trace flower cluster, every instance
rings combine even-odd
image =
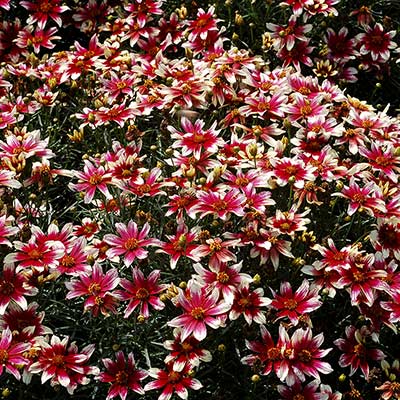
[[[206,392],[232,399],[246,396],[314,400],[399,398],[400,384],[397,331],[400,321],[400,120],[387,108],[375,106],[351,96],[340,85],[358,81],[354,62],[366,73],[384,74],[397,52],[395,32],[378,21],[366,5],[345,16],[357,20],[358,27],[331,28],[343,9],[338,0],[289,0],[269,7],[274,11],[263,36],[264,52],[261,56],[229,38],[217,4],[201,8],[181,6],[171,11],[171,2],[159,0],[111,0],[80,2],[53,0],[18,1],[1,1],[0,48],[0,215],[0,374],[11,389],[17,384],[20,395],[39,385],[52,394],[126,400],[132,394],[167,400],[173,396],[201,398]],[[317,34],[324,39],[313,44]]]

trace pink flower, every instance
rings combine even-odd
[[[227,303],[232,304],[234,299],[234,295],[240,285],[252,283],[252,279],[250,275],[244,273],[240,273],[242,266],[242,262],[229,266],[227,263],[223,263],[215,265],[209,264],[209,270],[202,267],[201,264],[194,264],[194,268],[198,275],[198,278],[201,284],[205,284],[210,288],[217,288]],[[195,280],[197,277],[194,276]]]
[[[170,255],[170,266],[173,271],[175,269],[178,261],[181,257],[186,257],[196,262],[200,261],[200,255],[197,254],[198,245],[194,243],[198,233],[198,229],[194,228],[188,232],[188,227],[183,223],[178,225],[177,230],[175,235],[167,235],[168,242],[159,242],[160,249],[156,249],[156,253],[164,253]]]
[[[279,328],[280,332],[278,343],[275,345],[271,335],[267,328],[263,325],[260,325],[261,337],[261,341],[250,341],[246,340],[246,347],[254,353],[241,359],[241,362],[247,365],[255,366],[261,363],[261,375],[269,375],[273,370],[280,379],[282,369],[288,369],[284,366],[286,362],[284,359],[284,343],[281,337],[282,327]]]
[[[19,371],[16,366],[28,364],[28,360],[22,354],[30,349],[30,343],[13,343],[13,338],[12,333],[8,327],[2,331],[0,343],[0,377],[3,373],[4,369],[8,372],[12,374],[15,378],[19,380],[21,376]]]
[[[266,319],[261,307],[266,307],[270,305],[271,299],[262,296],[265,294],[263,288],[258,288],[254,290],[250,290],[247,284],[245,282],[236,290],[234,299],[229,316],[230,320],[236,320],[241,314],[250,326],[253,321],[259,324],[266,324]]]
[[[149,368],[149,375],[155,379],[154,381],[147,383],[144,389],[146,391],[164,388],[161,394],[158,398],[158,400],[169,400],[172,396],[174,392],[182,399],[188,399],[188,393],[187,388],[198,390],[202,388],[202,384],[196,379],[189,376],[189,372],[191,369],[191,364],[186,364],[184,368],[180,371],[175,371],[173,368],[173,363],[169,363],[164,370],[156,368]]]
[[[328,394],[323,393],[319,391],[317,392],[318,388],[320,387],[320,383],[318,379],[311,382],[304,386],[299,382],[295,382],[294,385],[288,387],[288,386],[278,385],[278,391],[281,396],[281,400],[292,400],[296,399],[307,400],[329,400]]]
[[[207,215],[211,214],[223,220],[226,220],[228,216],[232,213],[238,216],[243,216],[244,212],[243,208],[246,200],[242,194],[237,190],[231,190],[226,193],[222,192],[208,192],[200,191],[197,196],[198,202],[190,209],[190,215],[193,219],[197,213],[200,213],[200,219]]]
[[[160,270],[153,270],[146,279],[141,269],[136,268],[132,268],[132,274],[133,282],[127,279],[121,279],[120,284],[125,290],[120,290],[116,292],[120,295],[121,300],[129,300],[129,303],[126,309],[124,317],[128,318],[131,313],[140,305],[140,315],[147,319],[149,316],[149,305],[158,310],[162,310],[166,305],[161,301],[157,295],[165,289],[165,285],[159,284],[158,281],[160,277]]]
[[[107,370],[99,374],[98,380],[102,382],[111,383],[106,400],[112,399],[119,395],[122,400],[126,399],[129,389],[143,396],[144,390],[140,384],[140,382],[148,376],[147,372],[136,367],[133,353],[128,353],[128,359],[126,360],[123,352],[119,350],[116,354],[116,362],[108,358],[102,359],[102,361]]]
[[[183,290],[180,290],[176,300],[178,306],[182,308],[183,314],[168,322],[169,326],[182,328],[181,340],[185,340],[191,333],[198,341],[202,341],[207,335],[207,325],[216,330],[221,324],[221,317],[230,309],[230,305],[223,301],[218,302],[219,298],[219,293],[217,289],[207,293],[205,289],[195,284],[189,286],[187,295]]]
[[[181,337],[181,330],[177,328],[174,331],[174,340],[168,340],[163,343],[164,348],[170,351],[170,352],[164,360],[165,364],[172,364],[173,370],[179,372],[183,370],[188,363],[192,367],[199,367],[200,361],[207,362],[211,361],[212,357],[209,351],[198,346],[200,342],[191,335],[184,340]]]
[[[197,13],[196,19],[190,21],[188,29],[189,33],[188,40],[191,42],[197,39],[198,37],[204,41],[207,37],[210,31],[218,31],[217,25],[217,21],[214,17],[215,7],[211,6],[206,12],[201,7]]]
[[[104,315],[108,315],[109,312],[115,313],[117,312],[115,308],[119,298],[117,293],[110,292],[119,284],[118,272],[115,268],[111,269],[104,275],[102,268],[96,263],[92,268],[91,274],[80,274],[79,279],[64,283],[69,291],[66,298],[70,299],[82,296],[88,296],[84,303],[84,307],[85,311],[90,310],[94,316],[97,316],[99,311]]]
[[[28,25],[25,29],[20,31],[17,38],[16,42],[17,46],[24,49],[30,46],[33,46],[34,52],[39,53],[42,47],[48,49],[53,49],[56,45],[51,40],[60,40],[62,37],[53,35],[59,30],[57,28],[53,27],[45,31],[45,30],[38,28],[33,32],[33,25]]]
[[[19,305],[22,309],[26,310],[28,305],[25,296],[35,296],[39,290],[28,284],[26,276],[22,272],[16,273],[14,264],[4,264],[2,273],[0,276],[0,315],[4,314],[9,304],[13,302]]]
[[[94,367],[88,367],[86,364],[95,349],[94,345],[87,345],[80,353],[74,341],[67,347],[69,338],[67,337],[61,340],[58,336],[53,335],[50,344],[46,342],[41,342],[42,348],[38,360],[29,367],[29,372],[42,374],[41,379],[42,384],[51,379],[54,384],[59,384],[72,392],[77,385],[77,380],[80,380],[80,374],[84,377],[89,374],[98,374],[98,369]]]
[[[172,134],[171,137],[176,139],[171,148],[180,148],[184,155],[188,155],[193,154],[196,158],[200,157],[201,152],[207,151],[212,154],[216,154],[220,146],[224,146],[224,140],[218,136],[220,131],[215,129],[217,124],[216,121],[209,129],[205,130],[204,129],[205,122],[201,120],[196,120],[194,124],[187,118],[183,117],[181,120],[182,132],[172,127],[173,126],[167,127]]]
[[[37,22],[38,28],[43,29],[47,22],[49,17],[55,21],[57,25],[61,27],[62,21],[60,14],[64,12],[70,8],[66,6],[60,6],[60,0],[34,0],[33,2],[27,1],[21,1],[20,4],[30,12],[30,16],[27,21],[27,24],[33,24]]]
[[[303,280],[302,284],[301,284],[294,294],[290,282],[282,282],[280,286],[280,294],[278,294],[271,289],[274,298],[272,300],[270,307],[277,310],[277,320],[287,317],[295,327],[299,322],[299,317],[307,313],[309,313],[319,308],[322,304],[318,294],[319,288],[315,286],[311,286],[307,280]]]
[[[135,259],[143,259],[147,257],[148,251],[143,248],[146,246],[153,245],[157,245],[159,244],[158,240],[152,238],[146,239],[150,230],[150,225],[146,222],[140,232],[136,223],[131,220],[127,225],[120,223],[116,223],[115,225],[118,235],[110,234],[106,234],[103,239],[107,244],[111,246],[107,251],[107,256],[111,258],[117,256],[124,255],[124,262],[125,266],[130,266]]]
[[[294,188],[302,189],[304,186],[306,181],[314,181],[315,177],[314,173],[317,168],[306,165],[301,159],[282,157],[282,158],[271,160],[273,164],[274,170],[274,175],[277,179],[277,184],[280,186],[284,186],[288,184],[293,184]]]
[[[385,32],[381,24],[376,23],[374,27],[368,26],[365,27],[366,32],[355,36],[361,46],[360,49],[360,55],[370,55],[373,61],[375,61],[383,63],[389,60],[390,56],[390,50],[394,49],[397,47],[396,43],[391,40],[396,34],[395,30],[389,32]]]
[[[224,263],[231,261],[236,262],[236,255],[229,250],[230,247],[235,247],[240,244],[240,240],[235,239],[224,241],[218,237],[214,238],[206,239],[205,244],[198,245],[196,249],[196,255],[202,258],[209,255],[209,265],[216,267]]]
[[[78,183],[69,185],[71,188],[77,191],[81,191],[85,193],[84,199],[85,203],[90,203],[93,199],[96,190],[99,190],[107,198],[111,197],[107,186],[111,181],[111,176],[107,171],[107,174],[103,166],[96,166],[91,162],[89,160],[85,160],[84,171],[82,172],[76,171],[75,176],[79,179]]]
[[[353,326],[347,326],[345,330],[346,338],[336,339],[334,343],[343,353],[339,359],[339,365],[342,367],[350,366],[350,376],[352,375],[360,368],[366,379],[369,377],[369,361],[379,361],[385,359],[385,354],[374,346],[372,341],[370,341],[375,339],[364,325],[360,330]]]
[[[291,362],[291,366],[295,374],[301,381],[305,381],[305,376],[311,376],[319,380],[321,379],[319,373],[326,374],[333,372],[333,370],[329,364],[329,363],[319,360],[325,356],[333,349],[327,349],[325,350],[319,349],[323,342],[324,338],[322,333],[314,337],[310,328],[305,329],[299,328],[293,334],[291,338],[291,347],[293,350],[293,359]]]

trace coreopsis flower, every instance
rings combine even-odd
[[[233,239],[225,241],[218,237],[206,239],[204,244],[198,245],[196,249],[196,255],[201,258],[209,255],[209,265],[215,267],[215,268],[224,263],[231,261],[235,262],[236,258],[235,254],[228,249],[240,245],[240,240],[236,239]]]
[[[194,276],[202,285],[204,284],[211,288],[215,288],[219,291],[226,303],[232,304],[234,299],[234,295],[238,287],[242,285],[251,283],[253,279],[248,274],[240,272],[242,265],[242,261],[237,264],[229,265],[226,263],[222,263],[215,265],[209,264],[209,271],[197,263],[193,267],[198,276]]]
[[[390,50],[396,49],[397,45],[392,39],[396,34],[395,30],[388,32],[386,32],[381,24],[377,23],[373,26],[365,26],[365,33],[362,33],[356,36],[356,40],[357,40],[360,46],[360,51],[359,49],[361,55],[370,55],[374,62],[385,62],[389,60],[390,56]]]
[[[22,185],[16,178],[15,180],[16,173],[15,171],[11,171],[4,169],[0,169],[0,187],[7,187],[11,188],[18,189],[22,187]]]
[[[110,246],[106,254],[111,258],[122,255],[124,256],[124,263],[127,267],[131,265],[135,259],[143,259],[147,257],[148,251],[143,248],[152,245],[158,245],[159,243],[157,239],[151,238],[146,239],[150,230],[150,225],[146,222],[140,231],[139,230],[137,224],[131,220],[127,225],[123,223],[116,223],[115,225],[118,235],[110,234],[106,234],[102,239]]]
[[[318,309],[323,303],[319,300],[320,296],[318,295],[319,287],[315,286],[311,286],[306,278],[293,294],[292,285],[288,282],[282,282],[280,286],[280,294],[277,293],[271,289],[273,296],[272,302],[270,303],[270,307],[277,310],[277,320],[287,317],[294,326],[298,325],[300,316]]]
[[[16,252],[7,254],[4,260],[5,263],[18,263],[17,270],[28,268],[35,268],[38,270],[42,271],[48,268],[55,268],[58,266],[59,260],[63,255],[65,251],[65,245],[59,241],[47,240],[39,240],[33,235],[30,240],[26,243],[18,241],[14,241],[13,244],[17,251]],[[40,230],[39,228],[35,228],[35,232]],[[30,228],[33,232],[34,227]]]
[[[291,366],[295,374],[301,381],[305,381],[305,376],[310,376],[320,380],[320,373],[327,374],[333,372],[333,370],[329,363],[320,360],[324,357],[333,349],[320,349],[324,339],[323,332],[313,337],[311,329],[307,328],[306,330],[300,328],[295,331],[291,337],[291,347],[293,351],[293,358],[291,361]]]
[[[84,199],[85,203],[90,203],[93,199],[96,191],[99,190],[106,198],[110,198],[111,195],[108,189],[107,185],[111,183],[111,174],[108,172],[106,172],[103,166],[98,166],[94,165],[91,161],[85,159],[84,163],[85,163],[84,167],[83,172],[75,171],[75,176],[79,179],[78,183],[74,184],[70,183],[69,187],[74,190],[79,191],[84,193]]]
[[[66,299],[70,299],[83,296],[87,297],[84,303],[84,311],[91,311],[94,316],[98,315],[99,311],[104,315],[108,315],[109,312],[116,313],[116,308],[119,298],[118,294],[113,291],[119,283],[118,271],[114,268],[110,269],[104,274],[103,270],[100,265],[94,264],[91,274],[81,274],[79,278],[65,283],[66,288],[70,291],[66,294]]]
[[[361,187],[352,176],[349,183],[349,186],[345,186],[340,193],[333,193],[332,196],[338,196],[350,200],[347,211],[349,216],[353,215],[358,210],[361,208],[373,216],[377,212],[385,213],[386,209],[384,200],[382,198],[381,191],[374,182],[370,181]]]
[[[182,132],[169,125],[168,129],[171,133],[172,138],[176,139],[172,145],[172,148],[177,148],[182,149],[182,153],[185,155],[193,154],[197,158],[199,158],[201,153],[205,151],[214,154],[218,151],[219,147],[223,146],[225,142],[219,135],[220,130],[215,130],[217,124],[216,120],[213,125],[208,129],[204,129],[205,124],[203,120],[196,120],[194,124],[186,117],[182,117],[181,122]]]
[[[12,236],[19,232],[19,228],[11,226],[11,224],[14,220],[15,219],[11,216],[7,216],[5,213],[4,215],[0,216],[0,245],[2,245],[11,246],[11,242],[8,239],[8,237]]]
[[[299,120],[306,120],[309,118],[313,118],[318,116],[327,115],[328,111],[326,107],[320,104],[320,100],[317,98],[309,98],[298,93],[294,93],[294,102],[287,107],[288,118],[291,123],[295,122]]]
[[[275,344],[269,331],[264,325],[260,325],[261,337],[261,341],[250,341],[246,340],[246,347],[254,353],[241,359],[241,362],[247,365],[253,366],[255,369],[257,365],[260,365],[260,373],[263,375],[269,375],[273,370],[280,379],[283,371],[287,369],[286,361],[284,359],[285,346],[284,345],[285,341],[282,341],[284,329],[281,325],[279,328],[279,338],[277,343]]]
[[[277,54],[279,59],[283,60],[283,66],[286,67],[292,64],[296,69],[298,71],[302,70],[300,64],[303,64],[307,66],[312,66],[313,62],[309,55],[315,48],[309,45],[310,40],[308,39],[306,40],[298,41],[293,48],[289,51],[286,47],[282,47]]]
[[[114,398],[118,396],[123,400],[125,400],[128,394],[129,389],[141,395],[145,393],[141,385],[140,381],[144,380],[149,375],[146,371],[136,367],[136,365],[133,353],[128,353],[127,361],[122,351],[118,351],[116,354],[116,360],[114,361],[108,358],[102,359],[102,361],[106,369],[106,371],[100,373],[97,379],[101,382],[109,383],[111,384],[107,395],[106,400]]]
[[[201,40],[205,40],[209,34],[209,32],[218,31],[217,22],[219,21],[214,17],[215,7],[211,6],[206,12],[201,8],[197,11],[196,19],[188,22],[189,25],[187,29],[189,33],[188,40],[192,42],[198,39],[198,36]]]
[[[354,49],[355,41],[353,38],[348,38],[348,30],[346,27],[342,27],[337,34],[332,28],[328,28],[326,37],[324,39],[326,42],[328,50],[328,58],[336,62],[343,63],[343,64],[355,58],[355,47]]]
[[[163,11],[161,8],[163,0],[138,0],[138,1],[127,5],[123,8],[130,13],[130,17],[134,17],[140,22],[148,23],[150,14],[157,15],[162,15]]]
[[[128,181],[118,185],[122,190],[134,193],[136,195],[139,197],[151,197],[159,195],[166,195],[165,191],[161,190],[161,188],[175,186],[174,182],[167,181],[161,177],[162,172],[160,168],[156,167],[151,169],[151,171],[144,171],[138,179],[137,182],[133,181]]]
[[[327,246],[324,246],[317,244],[312,247],[316,250],[324,257],[320,261],[320,262],[326,271],[342,269],[350,269],[350,255],[357,255],[357,250],[355,247],[347,246],[344,247],[339,250],[336,247],[332,238],[327,238]]]
[[[0,318],[0,326],[2,330],[9,328],[13,334],[13,340],[16,342],[34,342],[37,336],[43,336],[47,334],[51,334],[52,330],[42,324],[45,315],[44,311],[38,312],[37,310],[40,305],[34,302],[29,304],[26,309],[21,308],[19,305],[11,303],[4,314]]]
[[[196,239],[199,232],[199,228],[193,228],[189,231],[187,226],[183,223],[178,225],[177,230],[175,235],[166,235],[169,242],[160,242],[158,245],[160,248],[156,250],[156,253],[164,253],[170,255],[170,266],[172,270],[175,269],[178,261],[182,257],[187,257],[196,262],[200,261],[200,256],[197,252],[198,245],[193,243]]]
[[[393,256],[395,259],[400,260],[400,219],[396,217],[387,218],[378,218],[377,223],[377,229],[372,231],[369,236],[370,240],[376,251],[382,252],[383,256],[386,257]]]
[[[87,262],[87,255],[85,251],[85,248],[87,244],[86,239],[82,238],[79,238],[70,245],[66,247],[64,255],[58,260],[58,264],[55,269],[58,273],[63,274],[75,276],[79,275],[83,273],[90,273],[91,269]]]
[[[371,254],[364,256],[355,256],[350,259],[350,268],[340,270],[339,272],[341,276],[336,285],[337,288],[346,288],[350,295],[352,305],[356,305],[362,302],[371,307],[374,302],[374,291],[389,291],[389,287],[385,280],[388,273],[383,269],[379,269],[375,262],[375,256]]]
[[[285,96],[279,92],[274,94],[270,95],[259,92],[255,92],[245,97],[244,101],[245,105],[239,108],[238,111],[243,115],[247,117],[252,116],[258,116],[264,119],[269,119],[275,121],[285,117],[285,113],[287,100],[287,96]]]
[[[248,285],[245,281],[241,286],[239,286],[235,292],[234,298],[229,315],[230,320],[236,320],[241,314],[249,325],[251,325],[253,321],[259,324],[265,324],[266,322],[265,314],[262,309],[262,307],[268,307],[271,303],[271,299],[264,297],[264,291],[262,287],[251,291]]]
[[[195,218],[197,213],[201,213],[200,218],[210,214],[223,220],[225,220],[232,214],[239,216],[244,216],[244,206],[246,199],[238,190],[231,190],[225,193],[223,192],[211,192],[199,191],[197,194],[197,203],[191,208],[189,216]]]
[[[26,22],[28,25],[37,23],[38,29],[43,29],[48,21],[49,17],[60,27],[62,26],[62,19],[60,14],[70,9],[66,6],[60,6],[61,0],[34,0],[32,1],[21,1],[20,4],[26,9],[30,12],[30,16]]]
[[[180,289],[176,301],[177,305],[182,309],[183,314],[169,321],[168,325],[173,327],[182,328],[181,340],[184,340],[192,334],[196,340],[201,341],[207,337],[207,326],[216,329],[220,327],[222,323],[222,318],[227,311],[231,308],[230,304],[219,300],[220,295],[218,290],[214,290],[207,292],[205,288],[201,288],[198,284],[192,284],[188,289],[187,293]]]
[[[251,258],[256,258],[254,257],[260,256],[261,262],[262,265],[266,264],[268,260],[270,260],[275,270],[277,270],[279,266],[279,260],[280,254],[290,258],[295,258],[291,251],[291,243],[290,241],[279,238],[280,232],[273,230],[269,230],[261,228],[255,239],[251,241],[254,246],[250,250],[250,254]]]
[[[120,286],[125,290],[118,290],[121,300],[129,300],[129,303],[126,309],[124,317],[128,318],[131,313],[140,305],[140,315],[147,319],[150,315],[149,310],[149,306],[153,307],[156,310],[161,310],[166,306],[159,298],[158,294],[162,292],[165,288],[165,285],[158,283],[160,276],[160,270],[153,270],[147,278],[146,278],[141,270],[137,268],[132,268],[132,275],[133,281],[126,279],[121,279]]]
[[[400,291],[396,291],[394,290],[389,292],[391,297],[389,301],[383,301],[379,303],[382,308],[390,313],[389,320],[389,322],[394,323],[398,323],[400,320]]]
[[[28,306],[25,296],[32,296],[37,295],[38,289],[30,285],[26,276],[21,272],[17,272],[13,263],[4,263],[3,269],[0,278],[0,315],[4,314],[11,303],[15,303],[24,310],[26,310]]]
[[[380,394],[380,398],[383,400],[400,399],[400,383],[396,381],[385,381],[383,384],[378,387],[374,388],[379,391],[380,391],[384,392]]]
[[[305,35],[312,30],[312,24],[303,25],[299,24],[296,15],[293,15],[289,18],[287,26],[283,26],[271,23],[266,24],[268,30],[271,31],[271,37],[275,39],[274,42],[274,47],[278,50],[282,47],[286,47],[290,51],[294,47],[296,40],[307,40]]]
[[[29,372],[34,373],[41,373],[41,380],[42,384],[51,379],[52,383],[60,385],[67,388],[70,393],[76,388],[78,379],[84,384],[84,380],[80,379],[90,374],[98,374],[98,368],[86,366],[88,361],[94,351],[95,347],[93,344],[85,347],[80,352],[74,341],[68,346],[69,337],[66,337],[61,340],[57,335],[52,335],[50,343],[43,341],[41,350],[37,361],[30,365]]]
[[[332,6],[338,3],[339,3],[340,0],[314,0],[310,3],[305,5],[305,10],[306,14],[313,16],[317,14],[323,14],[324,16],[333,15],[337,16],[338,15],[338,11],[333,7]]]
[[[59,40],[62,38],[54,34],[59,30],[57,28],[53,27],[46,30],[38,28],[34,31],[32,30],[34,29],[33,25],[29,25],[20,31],[16,40],[16,45],[21,48],[25,49],[31,46],[33,47],[34,53],[38,54],[41,50],[41,48],[52,49],[56,46],[52,41]]]
[[[175,392],[181,399],[188,399],[188,388],[195,390],[202,388],[202,384],[196,379],[190,376],[190,372],[192,369],[190,364],[186,364],[181,371],[175,371],[173,368],[173,362],[166,364],[164,371],[157,368],[150,368],[148,372],[151,377],[156,379],[155,380],[146,384],[144,388],[145,391],[151,390],[164,389],[158,399],[159,400],[169,400]]]
[[[281,6],[290,6],[292,9],[294,16],[298,16],[301,15],[304,10],[305,5],[313,4],[313,0],[286,0],[280,3]]]
[[[311,223],[311,220],[307,218],[303,218],[311,211],[307,210],[300,214],[296,214],[297,208],[293,205],[289,211],[283,212],[277,208],[275,216],[271,217],[267,220],[267,226],[278,231],[283,234],[287,234],[293,237],[296,232],[300,231],[304,231],[308,228],[304,225]]]
[[[1,7],[8,11],[10,8],[10,0],[1,0],[0,3],[0,7]]]
[[[360,368],[365,378],[368,378],[370,369],[369,362],[372,361],[379,361],[385,358],[384,352],[376,348],[374,337],[367,329],[364,325],[361,329],[357,329],[355,326],[349,325],[345,330],[346,338],[341,338],[334,341],[334,344],[343,352],[339,359],[339,365],[344,368],[345,367],[350,366],[350,377]]]
[[[164,360],[165,364],[172,364],[173,370],[179,372],[183,370],[186,365],[189,365],[193,367],[199,367],[200,361],[205,362],[210,362],[212,358],[211,354],[209,351],[199,347],[200,342],[191,335],[184,340],[181,337],[181,329],[175,328],[173,333],[174,335],[174,340],[170,340],[164,341],[163,345],[165,349],[169,350],[169,353]]]
[[[277,184],[280,186],[284,186],[288,184],[293,184],[294,187],[298,189],[302,189],[306,181],[314,181],[315,177],[314,173],[316,168],[305,164],[304,161],[299,158],[294,158],[285,157],[277,159],[271,160],[274,170],[273,174],[277,179]]]
[[[282,396],[280,400],[293,400],[297,399],[306,400],[329,400],[329,395],[320,391],[316,392],[320,387],[320,381],[317,379],[304,386],[298,381],[291,386],[287,386],[279,385],[277,389],[281,397]]]
[[[92,220],[90,217],[83,217],[81,225],[75,225],[73,228],[74,231],[74,235],[78,237],[82,236],[86,238],[87,240],[91,240],[94,236],[95,234],[99,232],[100,227],[100,223],[97,221]]]
[[[4,370],[12,374],[18,380],[22,377],[17,367],[22,366],[28,364],[28,361],[23,355],[24,352],[28,351],[31,345],[28,343],[15,343],[13,340],[13,336],[11,331],[8,327],[2,331],[0,342],[0,376],[2,375]]]

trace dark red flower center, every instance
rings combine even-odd
[[[274,361],[279,360],[281,357],[281,353],[280,349],[276,347],[271,347],[273,348],[268,349],[267,354],[269,360]]]
[[[9,296],[14,292],[15,288],[14,284],[11,282],[4,281],[0,280],[0,293],[6,296]]]
[[[175,371],[171,371],[168,375],[168,382],[169,382],[173,384],[179,382],[181,380],[181,376],[179,372]]]
[[[125,242],[124,246],[126,250],[131,251],[137,249],[139,246],[139,241],[135,238],[130,238]]]
[[[216,280],[221,283],[226,283],[228,282],[230,278],[228,274],[226,272],[222,271],[223,272],[219,272],[216,277]]]
[[[124,371],[120,371],[116,373],[115,378],[115,383],[116,383],[120,385],[125,385],[127,384],[129,375]]]
[[[56,366],[56,367],[60,368],[64,367],[65,363],[64,356],[62,355],[55,355],[52,359],[52,365]]]
[[[194,319],[199,320],[203,320],[205,316],[205,312],[204,308],[200,307],[196,307],[191,311],[191,315]]]
[[[284,301],[284,307],[289,310],[292,311],[296,309],[298,305],[297,301],[294,299],[288,299]]]
[[[309,350],[305,349],[301,349],[298,354],[298,358],[299,358],[301,362],[306,363],[308,363],[313,359],[312,354]]]
[[[0,349],[0,365],[4,365],[7,361],[9,357],[8,352],[4,349]]]
[[[148,290],[145,288],[139,288],[136,293],[136,298],[140,300],[143,300],[148,298],[150,294]]]
[[[62,257],[60,261],[60,265],[66,268],[70,268],[74,266],[75,264],[75,258],[69,255],[66,255]]]

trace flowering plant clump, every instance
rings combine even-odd
[[[2,397],[20,398],[159,399],[177,398],[327,400],[400,398],[399,324],[400,320],[400,120],[395,114],[392,92],[383,90],[400,59],[394,22],[377,0],[355,6],[337,0],[239,1],[197,5],[158,0],[20,1],[0,1],[0,308],[0,385]]]

